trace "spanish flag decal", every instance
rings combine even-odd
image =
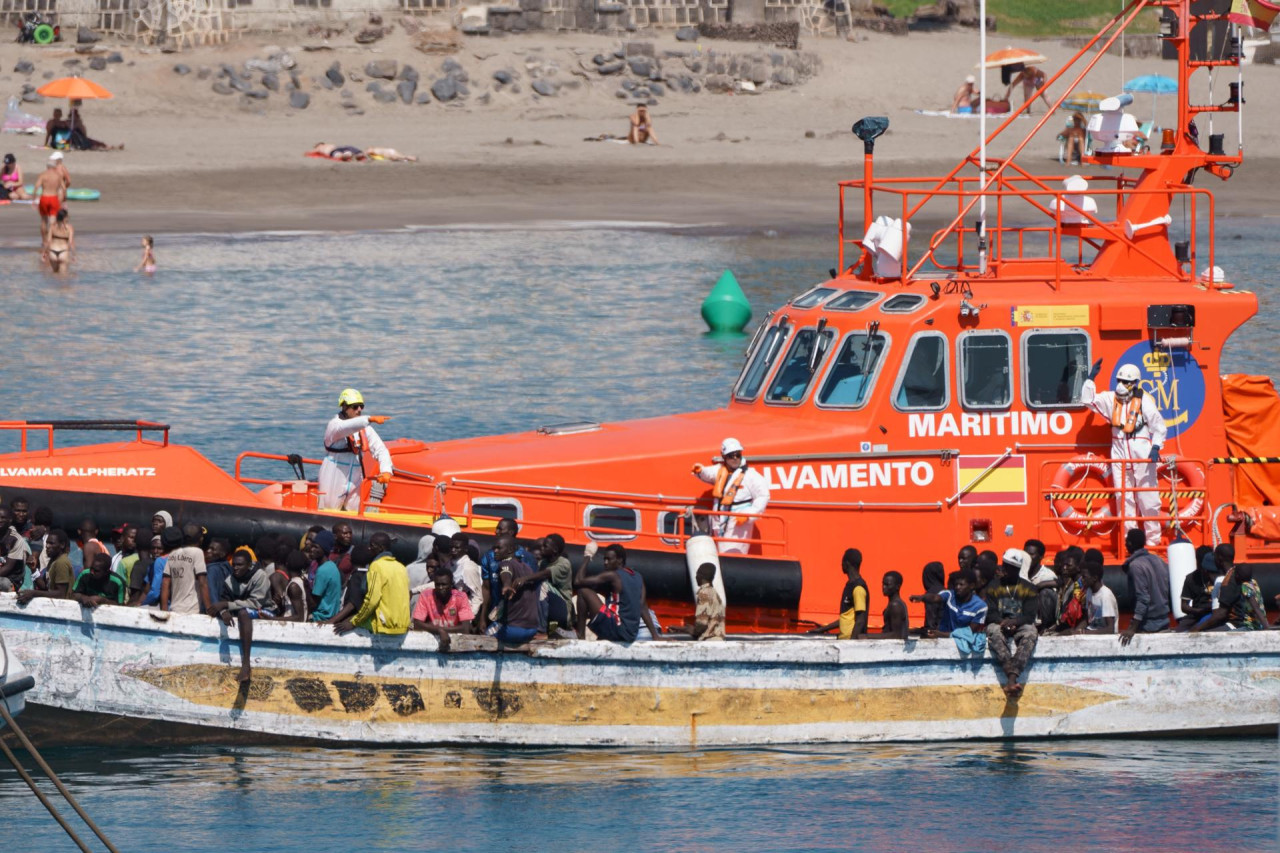
[[[958,457],[955,467],[957,478],[957,490],[965,490],[958,503],[962,506],[1026,505],[1027,501],[1026,459],[1024,455],[1012,455],[997,464],[1001,456],[962,456]]]

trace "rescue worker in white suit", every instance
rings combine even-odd
[[[725,438],[721,446],[722,463],[706,466],[696,462],[693,466],[693,474],[703,481],[713,485],[714,508],[724,513],[711,516],[713,536],[742,540],[750,540],[755,526],[754,518],[745,517],[762,513],[768,504],[770,493],[769,484],[759,472],[749,466],[743,456],[743,445],[734,438]],[[720,541],[718,545],[718,552],[728,554],[746,554],[751,546],[749,541]]]
[[[354,510],[359,509],[360,487],[365,477],[364,455],[367,450],[377,462],[380,470],[375,479],[383,485],[390,481],[393,471],[391,457],[383,442],[371,423],[384,424],[390,416],[363,415],[364,401],[360,392],[354,389],[345,389],[339,396],[339,413],[332,418],[326,427],[324,435],[325,456],[319,471],[319,508]]]
[[[1166,425],[1153,397],[1143,391],[1139,384],[1141,374],[1134,364],[1124,364],[1117,370],[1115,390],[1098,392],[1094,382],[1103,364],[1101,358],[1093,364],[1081,392],[1081,402],[1108,420],[1112,427],[1112,459],[1147,459],[1147,463],[1112,464],[1112,488],[1125,487],[1123,516],[1155,516],[1160,514],[1161,504],[1159,494],[1155,491],[1160,450],[1166,439]],[[1143,521],[1146,545],[1150,547],[1160,544],[1162,524],[1158,521]],[[1137,521],[1125,521],[1125,530],[1136,528]]]

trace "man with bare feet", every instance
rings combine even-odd
[[[224,599],[210,606],[206,612],[218,618],[229,627],[234,620],[237,624],[242,657],[242,665],[236,681],[244,683],[251,680],[251,650],[254,619],[271,616],[269,609],[273,604],[270,581],[265,570],[253,560],[248,549],[240,549],[232,556],[232,574],[225,580]]]
[[[1004,554],[1000,574],[987,586],[986,593],[990,621],[986,629],[989,647],[994,658],[1000,663],[1007,680],[1003,688],[1008,698],[1015,698],[1021,694],[1023,686],[1020,680],[1036,646],[1038,635],[1035,625],[1037,612],[1038,590],[1019,575],[1030,568],[1031,558],[1025,550],[1010,548]]]
[[[35,179],[34,192],[36,207],[40,222],[42,259],[47,261],[48,257],[47,253],[49,234],[65,199],[67,186],[62,172],[59,167],[61,158],[51,156],[44,171]]]

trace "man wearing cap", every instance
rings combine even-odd
[[[1003,554],[1001,572],[986,588],[987,610],[987,644],[993,656],[1001,666],[1007,679],[1003,689],[1009,698],[1017,697],[1023,689],[1021,677],[1034,651],[1038,636],[1035,624],[1038,594],[1037,589],[1020,576],[1029,570],[1032,558],[1022,549],[1010,548]]]
[[[46,258],[50,230],[65,200],[68,183],[68,179],[62,166],[62,153],[55,151],[50,157],[45,170],[35,179],[33,191],[36,199],[36,207],[40,223],[42,244],[42,259]]]
[[[1102,367],[1102,359],[1097,359],[1081,389],[1081,402],[1108,420],[1113,429],[1112,460],[1150,460],[1146,462],[1113,462],[1111,483],[1114,488],[1124,487],[1124,516],[1133,519],[1138,516],[1160,515],[1161,505],[1157,487],[1157,465],[1161,448],[1166,439],[1166,424],[1152,395],[1145,393],[1139,384],[1140,372],[1134,364],[1122,364],[1117,371],[1115,391],[1098,392],[1094,382]],[[1160,543],[1162,526],[1160,521],[1147,521],[1143,523],[1146,546],[1155,546]],[[1137,520],[1125,520],[1125,531],[1137,528]]]
[[[371,454],[380,466],[376,481],[384,485],[390,481],[393,471],[390,455],[378,434],[370,424],[381,424],[389,420],[389,416],[363,415],[364,401],[359,391],[349,388],[341,392],[339,399],[339,413],[331,419],[325,430],[324,443],[327,454],[319,471],[319,509],[358,510],[360,498],[360,486],[365,477],[364,456],[366,452]]]
[[[742,541],[722,541],[718,543],[718,552],[728,554],[744,554],[748,552],[755,523],[753,516],[762,513],[768,504],[770,493],[769,484],[759,472],[749,467],[743,456],[743,446],[736,438],[728,437],[721,444],[722,463],[705,466],[697,462],[693,466],[693,474],[703,481],[713,485],[714,508],[724,514],[712,516],[713,536]]]

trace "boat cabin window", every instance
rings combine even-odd
[[[827,303],[826,310],[853,311],[858,311],[874,303],[880,298],[881,294],[871,291],[852,290],[841,295]]]
[[[821,303],[832,294],[836,292],[836,288],[820,286],[814,288],[794,299],[791,303],[793,307],[802,309],[815,307]]]
[[[685,513],[685,510],[667,510],[659,513],[658,524],[662,542],[673,546],[681,544],[682,538],[687,532],[681,520]]]
[[[588,506],[584,513],[584,526],[588,528],[586,535],[593,540],[604,541],[618,541],[634,539],[639,527],[639,512],[633,508],[609,506]]]
[[[513,498],[477,498],[472,503],[471,515],[489,518],[519,520],[522,516],[520,502]]]
[[[736,392],[736,398],[744,400],[752,400],[757,396],[763,383],[779,354],[790,330],[790,326],[784,319],[769,329],[764,335],[753,357],[748,364],[739,382]]]
[[[886,313],[909,313],[918,309],[924,304],[925,298],[922,294],[896,294],[884,302],[880,310]]]
[[[816,329],[803,329],[795,335],[787,355],[770,386],[765,401],[772,403],[797,403],[803,400],[814,377],[818,372],[823,360],[832,347],[834,339],[834,331],[824,330],[819,338]],[[813,353],[816,345],[818,352]]]
[[[908,352],[898,378],[893,402],[897,409],[905,411],[918,410],[938,410],[946,407],[948,400],[948,348],[946,336],[936,332],[917,333],[909,343]]]
[[[1011,340],[1006,332],[996,330],[963,332],[959,337],[958,344],[961,402],[963,407],[973,409],[1007,408],[1012,402]]]
[[[1022,336],[1024,387],[1024,399],[1028,406],[1040,408],[1076,407],[1080,405],[1082,386],[1091,364],[1091,343],[1088,334],[1082,330],[1029,331]]]
[[[878,372],[887,344],[886,336],[878,333],[870,336],[864,331],[847,335],[818,393],[817,402],[819,406],[856,408],[864,405]]]

